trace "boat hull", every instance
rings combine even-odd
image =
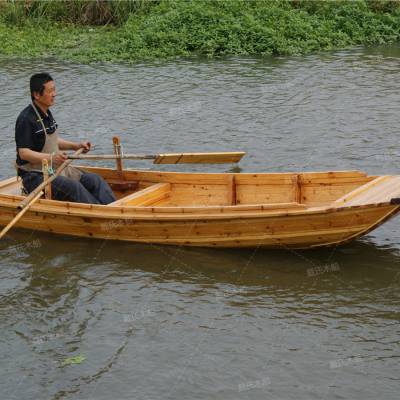
[[[398,213],[400,208],[400,176],[370,176],[360,171],[342,171],[291,173],[183,173],[135,170],[118,171],[110,168],[84,167],[90,172],[98,173],[111,184],[115,184],[116,201],[108,205],[93,205],[41,199],[36,202],[17,223],[16,227],[58,234],[107,240],[115,240],[162,245],[193,246],[231,248],[241,247],[292,248],[309,248],[338,245],[364,235]],[[7,225],[19,211],[18,206],[24,198],[21,194],[21,182],[13,178],[0,182],[0,225]]]
[[[72,205],[66,210],[46,207],[47,200],[41,200],[38,204],[32,207],[18,223],[16,227],[58,234],[107,240],[116,240],[163,245],[193,246],[231,248],[240,247],[292,248],[301,249],[337,245],[359,237],[369,232],[399,212],[400,205],[380,204],[368,206],[344,207],[329,209],[312,209],[296,211],[261,212],[215,214],[181,214],[177,215],[148,213],[132,212],[125,215],[107,215],[105,206],[97,206],[93,209],[76,208]],[[16,200],[7,206],[0,204],[0,225],[6,225],[18,212]]]

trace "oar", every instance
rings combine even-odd
[[[30,202],[30,204],[20,211],[13,219],[0,233],[0,239],[2,239],[5,234],[15,225],[28,210],[30,206],[36,202],[42,195],[44,191],[39,191],[33,198]]]
[[[235,163],[240,161],[245,154],[245,152],[216,152],[212,153],[180,153],[158,154],[122,154],[121,156],[113,154],[105,155],[73,155],[69,156],[70,159],[91,160],[127,159],[136,160],[154,160],[154,164],[170,164],[193,163],[213,163],[217,164],[222,163]]]
[[[34,190],[17,206],[21,210],[0,233],[0,239],[15,225],[34,203],[42,196],[44,188],[54,180],[67,166],[73,162],[73,160],[65,160],[61,165],[56,171],[54,175],[45,180]],[[84,149],[82,148],[74,153],[74,155],[79,156]]]

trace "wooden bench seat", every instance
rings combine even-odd
[[[349,193],[338,199],[331,204],[334,206],[344,206],[342,205],[352,206],[381,203],[387,202],[391,202],[392,199],[400,197],[400,176],[392,176],[388,175],[378,177],[371,181],[357,188]]]
[[[109,204],[109,206],[147,206],[169,197],[171,186],[169,183],[157,183],[146,188],[133,193],[118,200],[114,202]]]
[[[138,186],[138,182],[136,181],[129,180],[115,179],[108,179],[107,182],[113,191],[124,192],[129,191],[136,190]]]

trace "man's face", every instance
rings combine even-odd
[[[44,105],[48,107],[52,106],[55,102],[56,92],[55,85],[54,81],[50,81],[44,84],[44,86],[43,94],[36,92],[34,92],[34,96],[35,100]]]

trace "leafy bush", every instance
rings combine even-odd
[[[344,1],[226,0],[161,0],[156,2],[136,1],[92,1],[74,0],[70,2],[48,2],[30,0],[27,10],[22,11],[20,3],[9,2],[0,9],[0,16],[4,22],[0,24],[0,54],[29,56],[54,55],[63,58],[87,62],[94,61],[124,60],[131,61],[148,58],[196,55],[218,56],[223,55],[258,55],[303,54],[317,51],[341,48],[358,44],[389,43],[400,39],[400,4],[390,1],[379,2],[378,6],[375,1]]]

